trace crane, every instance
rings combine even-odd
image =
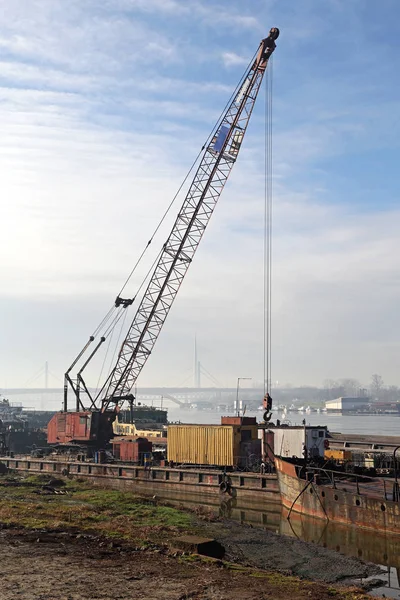
[[[149,281],[121,347],[115,364],[99,391],[95,395],[91,393],[83,378],[83,372],[105,341],[106,336],[102,335],[73,380],[71,373],[96,338],[92,335],[65,374],[63,411],[53,416],[48,426],[48,443],[53,444],[88,444],[98,448],[104,447],[113,436],[112,424],[124,402],[133,403],[134,397],[131,391],[153,348],[206,228],[226,182],[237,159],[269,59],[276,47],[275,42],[279,35],[279,28],[273,27],[266,38],[261,41],[257,51],[226,110],[206,144],[198,167],[168,238],[164,243]],[[135,298],[122,298],[119,294],[115,301],[115,310],[124,311],[134,302]],[[77,410],[68,412],[68,389],[74,392]]]

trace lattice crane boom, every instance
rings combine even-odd
[[[127,398],[151,352],[194,255],[238,155],[262,81],[270,57],[275,48],[275,41],[279,34],[278,28],[272,28],[268,37],[262,40],[255,60],[244,79],[244,83],[226,111],[211,141],[205,149],[196,173],[168,238],[163,248],[155,268],[121,348],[116,364],[95,402],[100,402],[102,411],[107,410],[111,404],[119,405]]]

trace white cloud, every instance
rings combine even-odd
[[[56,0],[51,4],[40,3],[40,10],[34,3],[22,9],[20,5],[9,6],[0,23],[2,34],[0,45],[4,52],[10,53],[21,60],[47,62],[51,65],[92,75],[99,72],[116,74],[129,65],[144,64],[152,64],[156,59],[159,63],[176,62],[179,58],[172,36],[168,36],[145,22],[139,21],[122,14],[92,13],[79,2],[70,1],[67,13],[64,9],[64,2]]]
[[[69,94],[76,92],[82,93],[91,90],[95,90],[108,81],[105,77],[101,80],[97,77],[91,76],[87,74],[71,73],[61,69],[55,69],[37,65],[25,64],[22,62],[0,61],[0,83],[3,82],[6,86],[9,81],[11,86],[15,86],[21,83],[24,87],[41,88],[49,88],[55,90],[68,90]],[[5,88],[1,88],[3,94]],[[12,87],[15,91],[18,88]],[[23,92],[23,88],[19,91]]]
[[[50,358],[52,372],[61,373],[103,315],[178,186],[232,88],[226,70],[219,76],[215,69],[223,48],[232,47],[238,52],[223,52],[222,59],[227,68],[249,64],[242,29],[251,36],[261,25],[237,3],[228,9],[222,3],[184,2],[173,0],[121,0],[99,4],[95,2],[65,2],[24,1],[6,4],[0,24],[2,59],[0,63],[0,198],[2,217],[1,313],[6,317],[1,332],[0,386],[6,375],[9,386],[21,384],[39,365]],[[282,45],[282,66],[276,73],[274,154],[275,167],[273,331],[274,338],[273,377],[283,381],[316,383],[326,377],[354,376],[366,381],[371,371],[380,371],[386,380],[395,382],[400,274],[398,265],[400,213],[392,209],[381,210],[377,201],[369,210],[355,209],[351,197],[334,198],[336,181],[328,163],[363,144],[363,150],[397,143],[396,100],[367,101],[372,90],[352,84],[350,71],[345,81],[329,72],[329,82],[298,50],[288,51],[294,44],[305,44],[317,29],[320,15],[310,22],[298,17],[295,37],[290,32],[291,12]],[[204,349],[203,361],[217,378],[232,386],[239,372],[262,378],[262,307],[263,107],[260,99],[234,172],[139,384],[177,384],[182,372],[191,368],[190,354],[196,330]],[[165,238],[178,208],[174,209],[128,292],[132,294]],[[194,26],[201,24],[207,36],[195,38]],[[157,13],[168,26],[157,25]]]
[[[186,14],[190,13],[190,8],[187,2],[172,0],[106,0],[106,6],[112,11],[117,8],[125,10],[131,10],[154,13],[169,13],[175,15]]]
[[[119,0],[115,1],[108,1],[106,5],[110,8],[115,8],[146,13],[161,14],[164,16],[180,17],[190,19],[199,18],[210,26],[215,26],[236,27],[244,29],[253,29],[257,30],[261,29],[260,21],[253,16],[244,14],[238,11],[236,7],[231,4],[228,11],[224,3],[213,3],[212,5],[206,0],[192,0],[188,2],[185,0]]]
[[[225,66],[229,67],[239,65],[247,65],[249,61],[249,59],[241,56],[233,52],[223,52],[222,57],[223,63],[224,61]]]
[[[86,306],[94,301],[99,319],[145,242],[184,173],[167,158],[176,144],[174,133],[162,135],[117,132],[85,122],[86,108],[78,94],[3,89],[1,162],[3,166],[2,202],[6,225],[1,239],[8,252],[8,263],[2,268],[2,296],[13,303],[35,298],[37,312],[42,304],[41,322],[47,323],[46,302],[59,304],[76,315],[77,321],[67,334],[69,349],[84,341],[97,322],[74,304]],[[364,380],[370,371],[378,370],[390,381],[394,341],[379,335],[376,326],[375,303],[385,304],[385,313],[396,319],[399,273],[396,257],[400,250],[397,234],[400,218],[398,212],[361,216],[322,203],[320,191],[297,193],[277,182],[274,221],[274,372],[277,379],[306,383],[325,376],[324,351],[333,359],[328,375],[352,374]],[[241,369],[260,379],[261,373],[262,335],[262,182],[258,136],[249,133],[240,159],[161,336],[150,362],[141,379],[141,385],[177,383],[173,364],[185,365],[194,330],[200,331],[203,340],[210,340],[204,358],[218,378],[231,385],[232,373]],[[318,127],[313,130],[279,134],[275,141],[278,165],[283,155],[298,166],[312,163],[318,154],[331,152],[335,137]],[[54,371],[61,373],[65,357],[56,327],[46,335],[46,347],[42,348],[43,361],[51,351]],[[358,347],[360,338],[365,341],[362,358],[358,361],[343,347]],[[376,362],[376,347],[380,347],[380,362]],[[223,354],[226,346],[235,351]],[[30,314],[28,303],[23,310]],[[14,368],[6,361],[11,374]],[[315,348],[321,348],[316,359]]]

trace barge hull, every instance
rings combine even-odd
[[[197,496],[199,503],[221,501],[232,499],[248,507],[262,503],[280,503],[279,489],[276,475],[266,474],[233,472],[229,474],[230,485],[228,493],[221,493],[220,486],[225,477],[223,471],[211,470],[154,467],[150,468],[120,463],[106,464],[98,464],[87,462],[76,462],[61,460],[55,460],[33,459],[29,457],[8,458],[1,459],[8,469],[26,473],[42,474],[73,477],[83,479],[96,486],[105,487],[134,493],[145,496],[156,496],[160,499],[183,501]]]
[[[298,477],[294,465],[276,457],[275,461],[282,503],[284,507],[294,512],[337,523],[393,534],[400,534],[400,508],[399,503],[389,500],[381,499],[369,496],[365,493],[355,493],[351,491],[347,491],[326,485],[318,485]]]

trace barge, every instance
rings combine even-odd
[[[306,466],[304,460],[286,459],[275,457],[275,464],[282,504],[289,510],[288,517],[294,512],[344,525],[350,525],[392,534],[400,534],[400,504],[399,487],[397,479],[378,477],[370,477],[322,468]]]
[[[34,459],[28,456],[4,457],[1,461],[8,469],[26,474],[43,474],[83,479],[97,486],[120,490],[180,503],[196,501],[207,502],[214,504],[230,502],[235,506],[261,506],[267,503],[281,504],[276,474],[268,474],[237,472],[227,473],[223,470],[192,468],[148,467],[122,463],[98,464],[92,462],[69,460],[62,456],[60,460]]]

